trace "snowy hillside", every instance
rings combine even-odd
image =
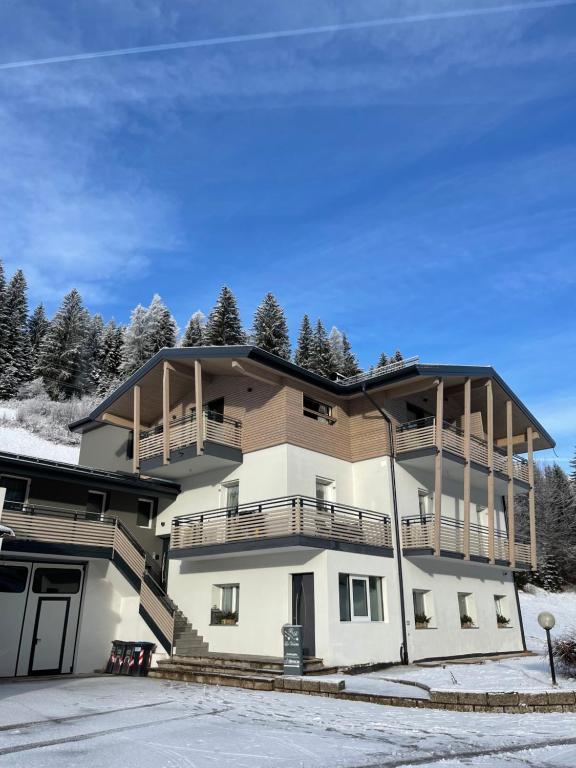
[[[537,619],[538,614],[543,611],[550,611],[556,617],[556,625],[551,634],[558,636],[569,630],[576,632],[576,592],[550,593],[534,587],[534,594],[522,592],[519,593],[527,646],[530,650],[544,654],[546,642],[545,634],[538,624]]]
[[[42,458],[74,464],[78,464],[79,450],[79,445],[65,445],[51,441],[20,426],[16,426],[16,410],[8,407],[0,407],[0,451]]]

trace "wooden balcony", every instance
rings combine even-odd
[[[205,440],[241,450],[242,438],[242,423],[227,416],[206,410],[203,414],[204,434]],[[175,419],[169,424],[169,443],[171,451],[181,449],[196,443],[198,432],[198,424],[195,411],[183,418]],[[163,455],[164,431],[163,424],[146,431],[140,433],[140,459],[143,460]]]
[[[433,554],[435,543],[435,529],[434,518],[430,516],[423,517],[415,516],[405,518],[401,520],[402,536],[402,547],[405,555],[417,554],[426,555]],[[440,542],[441,554],[452,556],[464,557],[464,525],[462,521],[450,518],[442,517],[440,525]],[[482,562],[489,562],[489,532],[488,527],[470,524],[470,555],[471,559]],[[509,565],[509,542],[506,532],[495,530],[494,535],[494,558],[497,563]],[[516,560],[519,567],[529,567],[531,555],[529,541],[515,539]]]
[[[436,433],[437,425],[434,416],[402,424],[396,427],[395,436],[395,450],[397,454],[403,454],[425,448],[434,448],[436,444]],[[464,431],[444,421],[442,438],[444,450],[455,454],[464,458]],[[488,442],[471,434],[470,443],[470,449],[471,461],[486,467],[488,466]],[[528,462],[521,457],[513,456],[513,474],[515,479],[525,483],[529,482]],[[507,475],[507,455],[505,451],[494,445],[493,454],[493,460],[494,470]]]
[[[322,503],[311,497],[293,496],[245,504],[231,509],[218,509],[175,518],[172,523],[170,556],[174,558],[193,556],[203,553],[214,554],[222,552],[269,548],[302,546],[339,549],[356,549],[385,554],[392,554],[392,539],[390,519],[387,515],[338,504]]]

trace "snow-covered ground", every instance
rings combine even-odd
[[[84,768],[208,768],[214,766],[232,768],[260,768],[271,766],[285,768],[353,768],[448,765],[453,766],[553,766],[557,768],[573,768],[576,763],[576,714],[506,715],[394,708],[308,696],[200,686],[152,679],[102,676],[98,678],[0,683],[0,768],[67,768],[80,765]]]
[[[472,664],[456,664],[434,667],[396,667],[369,676],[374,677],[416,681],[436,690],[488,691],[501,692],[537,691],[552,690],[548,660],[544,655],[546,648],[545,632],[538,626],[537,615],[546,609],[555,615],[557,622],[553,633],[558,635],[569,629],[576,631],[576,592],[553,594],[534,588],[535,594],[519,593],[528,648],[540,655],[536,656]],[[576,679],[559,678],[559,688],[576,689]]]
[[[79,457],[79,446],[64,445],[47,440],[21,427],[11,425],[10,422],[14,421],[16,416],[15,410],[8,407],[0,407],[0,450],[21,455],[32,456],[68,463],[77,464]]]

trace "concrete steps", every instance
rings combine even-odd
[[[208,644],[204,640],[192,626],[183,613],[178,608],[174,615],[174,629],[173,652],[181,656],[190,656],[195,657],[207,655],[209,648]]]

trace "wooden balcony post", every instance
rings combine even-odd
[[[195,398],[196,410],[197,434],[196,439],[197,455],[200,455],[204,453],[204,443],[205,439],[204,434],[204,421],[203,404],[202,381],[202,368],[200,360],[195,360],[194,366],[195,370]]]
[[[534,468],[533,445],[534,436],[533,429],[530,425],[527,430],[528,464],[528,481],[530,486],[528,495],[529,513],[530,541],[530,548],[531,564],[532,570],[537,570],[536,529],[535,496],[534,481]]]
[[[515,525],[514,502],[514,476],[513,453],[513,405],[511,400],[506,400],[506,423],[507,445],[507,463],[508,485],[507,502],[509,559],[511,568],[515,568]]]
[[[465,461],[464,472],[464,528],[463,541],[464,559],[470,560],[470,503],[471,481],[471,457],[470,453],[471,443],[471,379],[466,377],[464,387],[464,457]]]
[[[435,470],[434,511],[434,552],[435,556],[440,556],[441,548],[441,524],[442,490],[443,450],[443,414],[444,392],[444,382],[442,378],[437,383],[436,396],[435,441],[436,445]]]
[[[163,369],[163,464],[168,464],[170,460],[170,367],[168,362],[164,360]]]
[[[486,382],[487,406],[487,448],[488,470],[487,490],[488,510],[488,554],[490,563],[494,565],[495,559],[495,527],[494,520],[495,516],[494,503],[494,418],[493,391],[492,380],[490,379]]]
[[[140,385],[135,385],[133,389],[133,472],[137,474],[140,469],[140,433],[141,429],[140,416]]]

